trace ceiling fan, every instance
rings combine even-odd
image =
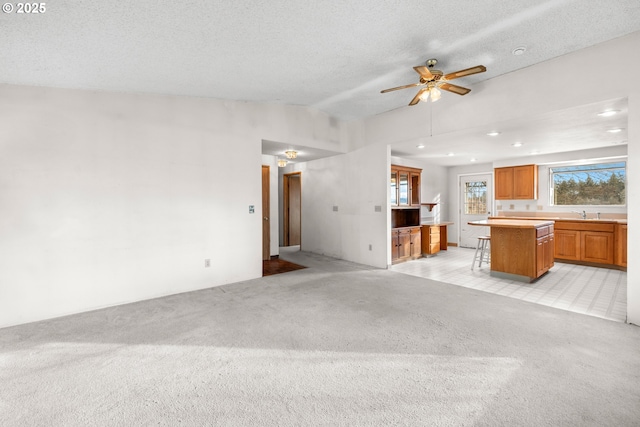
[[[408,105],[416,105],[420,101],[427,101],[431,95],[432,103],[440,99],[441,93],[440,89],[455,93],[460,95],[464,95],[471,91],[470,89],[448,83],[448,81],[458,78],[486,71],[486,66],[480,65],[444,75],[443,71],[432,69],[437,63],[437,59],[430,59],[426,62],[426,66],[416,66],[412,68],[420,75],[420,81],[417,83],[405,85],[388,89],[382,90],[381,93],[385,93],[393,91],[412,87],[423,86],[414,97]]]

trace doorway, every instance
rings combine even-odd
[[[492,173],[487,173],[483,174],[465,175],[459,177],[460,216],[459,227],[459,247],[475,248],[477,245],[477,237],[489,235],[489,227],[483,227],[467,225],[471,221],[486,220],[491,213],[493,201],[492,194]]]
[[[270,167],[266,165],[262,165],[262,261],[270,260],[270,223],[269,219],[270,215]]]
[[[296,172],[283,175],[283,223],[284,227],[283,234],[283,246],[296,246],[301,244],[301,172]]]

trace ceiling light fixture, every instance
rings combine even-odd
[[[471,162],[476,162],[476,159],[475,158],[471,158],[470,161]]]
[[[597,114],[598,116],[603,117],[610,117],[620,112],[620,110],[607,110]]]
[[[287,164],[287,160],[283,159],[278,159],[277,163],[278,165],[278,167],[282,168],[286,166]]]
[[[520,142],[516,142],[511,145],[514,147],[521,147],[523,144]]]
[[[419,144],[418,146],[417,144],[417,148],[422,149],[425,147],[423,144]]]
[[[614,128],[616,129],[611,129],[607,130],[607,132],[612,133],[617,133],[622,132],[623,128]]]
[[[525,46],[518,46],[520,47],[516,47],[512,52],[513,55],[518,56],[525,54],[526,48]]]
[[[431,98],[432,102],[435,102],[441,98],[441,91],[436,87],[434,87],[430,89],[431,94]]]
[[[486,134],[489,136],[496,136],[500,135],[500,132],[496,131],[492,131]]]
[[[453,152],[449,152],[448,154],[447,152],[447,156],[454,156],[454,153]]]
[[[292,150],[286,150],[285,153],[286,157],[291,160],[296,158],[298,153],[296,151]]]

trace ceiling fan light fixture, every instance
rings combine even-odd
[[[296,158],[298,153],[296,151],[292,150],[288,150],[286,151],[285,152],[285,156],[289,159],[291,160]]]
[[[431,94],[431,101],[434,102],[438,101],[441,97],[441,92],[438,88],[434,87],[430,90]]]

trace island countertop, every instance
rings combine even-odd
[[[467,223],[470,225],[495,227],[510,228],[537,228],[552,225],[554,224],[554,221],[546,220],[502,219],[487,219],[489,220],[472,221]]]

